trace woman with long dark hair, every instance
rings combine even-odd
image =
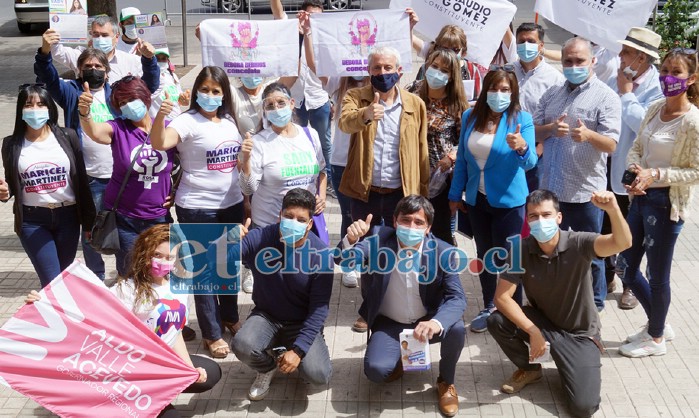
[[[696,194],[694,185],[699,183],[699,89],[697,83],[697,55],[695,50],[676,49],[669,52],[662,60],[659,73],[662,90],[665,98],[651,105],[648,110],[627,158],[628,170],[635,174],[635,179],[627,188],[631,202],[627,219],[633,238],[632,247],[621,253],[618,257],[616,266],[624,284],[630,287],[644,309],[648,321],[639,332],[629,336],[619,350],[620,354],[630,357],[643,357],[655,355],[663,355],[667,352],[666,343],[675,337],[675,333],[666,320],[671,300],[670,275],[675,245],[686,219],[693,207],[691,203]],[[645,253],[647,263],[646,270],[648,278],[644,276],[639,267]]]
[[[14,228],[39,277],[43,288],[73,262],[76,254],[81,225],[86,231],[91,229],[95,216],[95,209],[89,187],[80,141],[75,131],[57,126],[58,110],[47,90],[42,85],[23,85],[20,89],[17,101],[16,116],[13,134],[3,139],[2,156],[6,182],[0,180],[0,200],[5,201],[14,196]]]
[[[244,204],[236,167],[242,139],[233,118],[233,114],[230,83],[224,69],[214,66],[203,67],[195,81],[192,90],[192,102],[189,110],[176,118],[165,128],[165,118],[172,112],[173,102],[165,100],[154,122],[151,138],[154,149],[164,151],[177,149],[183,174],[175,195],[175,208],[178,221],[184,223],[244,223]],[[237,305],[237,295],[224,295],[196,294],[195,299],[196,311],[205,344],[214,358],[225,358],[230,352],[228,343],[221,338],[226,327],[234,335],[240,327]]]
[[[524,220],[526,198],[529,193],[524,172],[535,166],[537,161],[532,116],[520,109],[518,85],[513,66],[493,66],[484,79],[483,90],[474,107],[466,111],[462,118],[461,136],[449,197],[452,214],[458,209],[467,211],[476,243],[478,257],[486,264],[485,269],[479,274],[483,296],[483,309],[473,320],[470,327],[473,332],[484,332],[487,328],[486,320],[495,308],[494,297],[497,281],[496,266],[488,265],[485,255],[492,247],[510,249],[509,237],[520,233]],[[466,208],[462,205],[462,194],[465,190]],[[515,297],[521,304],[521,287]]]
[[[459,59],[455,53],[449,50],[440,49],[433,52],[426,61],[425,79],[417,81],[408,86],[407,90],[418,95],[426,103],[429,126],[427,133],[430,167],[431,173],[450,171],[455,164],[461,128],[461,117],[464,111],[469,108],[462,82]],[[448,196],[451,180],[448,176],[445,181],[444,189],[430,200],[435,210],[435,217],[430,231],[440,239],[453,245],[455,244],[451,229],[452,219]]]

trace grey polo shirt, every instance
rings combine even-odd
[[[522,284],[528,300],[531,305],[542,312],[554,325],[571,334],[592,337],[598,336],[602,327],[594,301],[591,270],[591,261],[595,258],[594,243],[599,234],[586,232],[560,231],[560,239],[551,257],[546,256],[532,236],[525,239],[522,244],[522,266],[527,271],[523,274],[504,273],[500,277],[514,284]]]

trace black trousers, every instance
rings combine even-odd
[[[200,367],[206,371],[207,379],[204,383],[193,383],[185,389],[182,393],[201,393],[212,389],[218,382],[221,379],[222,373],[221,369],[218,363],[208,358],[195,355],[190,355],[191,359],[195,368]],[[179,412],[171,403],[161,411],[158,417],[167,418],[177,418],[181,416]]]
[[[589,417],[599,409],[601,385],[601,355],[600,350],[595,342],[587,336],[573,335],[556,327],[538,310],[529,306],[522,307],[525,314],[541,331],[546,340],[550,343],[551,354],[559,373],[564,391],[567,395],[570,411],[575,417]],[[509,359],[520,369],[529,370],[536,370],[541,366],[537,364],[529,364],[529,350],[525,342],[529,342],[529,335],[519,328],[499,311],[495,311],[487,320],[489,332]]]

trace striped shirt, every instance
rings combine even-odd
[[[541,188],[550,190],[557,194],[561,202],[572,203],[582,203],[589,202],[594,191],[605,190],[607,184],[606,169],[607,153],[599,151],[588,142],[580,143],[573,141],[569,135],[564,137],[548,137],[544,142],[544,158],[539,168],[541,175]],[[621,120],[621,104],[618,95],[610,88],[593,75],[588,81],[572,90],[568,81],[552,87],[543,94],[534,116],[534,125],[543,125],[555,122],[563,113],[567,114],[565,121],[569,126],[571,131],[578,126],[578,119],[582,120],[586,127],[618,142]]]

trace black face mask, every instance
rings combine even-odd
[[[103,70],[91,69],[87,69],[82,71],[82,80],[88,83],[90,89],[97,89],[103,86],[105,82],[105,78],[106,72]]]

